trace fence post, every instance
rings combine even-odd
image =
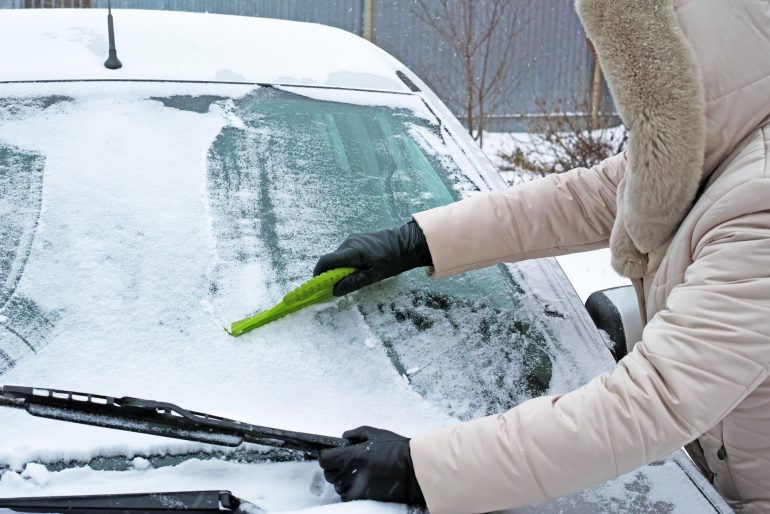
[[[363,0],[362,25],[362,37],[369,41],[373,41],[374,33],[373,35],[374,12],[374,0]]]
[[[594,65],[591,95],[591,108],[590,129],[595,130],[599,128],[599,116],[601,109],[601,100],[602,72],[601,65],[594,47],[590,40],[587,40],[589,47],[594,59]]]

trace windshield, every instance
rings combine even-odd
[[[440,122],[418,96],[350,91],[202,84],[78,83],[0,86],[0,382],[175,402],[187,408],[268,426],[337,436],[358,425],[372,425],[412,435],[507,409],[533,396],[560,393],[581,384],[610,361],[609,354],[575,329],[569,302],[546,304],[549,284],[536,264],[537,293],[519,268],[497,266],[434,282],[418,269],[339,299],[304,309],[235,339],[222,327],[278,302],[283,294],[310,277],[317,257],[336,248],[349,233],[401,225],[414,213],[463,198],[483,188]],[[163,482],[170,489],[237,489],[267,509],[300,508],[337,501],[313,463],[288,463],[280,468],[188,459],[206,456],[248,462],[287,458],[252,445],[237,450],[46,420],[8,409],[0,411],[0,492],[7,496],[36,495],[59,468],[54,482],[78,483],[82,493],[148,490]],[[681,479],[680,468],[670,463],[654,476],[629,476],[585,499],[627,505],[628,488]],[[146,470],[152,466],[168,470],[116,477],[93,469]]]
[[[4,191],[0,221],[4,237],[0,256],[3,275],[0,362],[4,383],[45,384],[68,389],[158,398],[267,425],[337,435],[353,424],[382,424],[409,433],[510,408],[524,399],[549,391],[552,350],[516,304],[517,285],[504,267],[495,267],[433,282],[419,269],[346,297],[301,311],[234,340],[221,327],[276,303],[285,293],[310,277],[317,257],[335,248],[350,233],[400,225],[415,212],[448,203],[477,188],[459,169],[436,121],[419,99],[405,95],[377,95],[384,105],[365,105],[366,94],[351,92],[334,101],[311,89],[235,88],[169,94],[158,87],[88,85],[67,94],[7,97],[0,103],[0,179]]]

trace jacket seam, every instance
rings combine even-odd
[[[742,496],[738,490],[738,486],[735,482],[734,477],[740,477],[741,480],[744,480],[760,488],[766,487],[766,484],[762,484],[758,483],[751,478],[748,478],[752,475],[748,475],[741,473],[737,473],[732,470],[729,464],[726,463],[725,467],[730,477],[730,479],[733,483],[733,487],[741,498],[739,498],[739,502],[745,503],[746,500],[743,499]],[[750,454],[755,458],[756,454]],[[730,452],[734,454],[734,452]],[[729,453],[728,458],[729,460]]]
[[[744,90],[752,87],[766,80],[770,80],[770,76],[764,76],[735,90],[722,94],[714,98],[707,100],[706,103],[707,105],[723,99],[738,93]]]
[[[767,209],[763,207],[752,209],[744,209],[737,213],[733,214],[729,217],[710,222],[706,229],[700,226],[711,210],[729,201],[735,202],[734,197],[735,193],[758,182],[762,182],[767,181],[770,177],[764,176],[755,177],[747,179],[732,187],[727,191],[723,192],[719,198],[714,198],[706,192],[703,193],[711,202],[704,211],[700,218],[695,224],[692,232],[691,239],[690,255],[693,262],[697,259],[697,255],[703,248],[698,249],[701,245],[705,246],[711,243],[707,239],[704,243],[704,238],[713,230],[729,222],[748,216],[767,211]],[[765,167],[767,167],[767,159],[765,155]],[[698,233],[699,237],[695,238]]]
[[[770,155],[770,147],[768,144],[769,139],[766,133],[766,127],[764,126],[760,128],[762,136],[763,143],[764,149],[763,162],[764,160],[763,178],[768,178],[770,172],[770,168],[768,158],[769,153]]]
[[[550,495],[546,491],[535,470],[533,461],[524,437],[520,415],[518,408],[516,411],[517,436],[522,447],[529,470],[532,476],[537,484],[540,491],[544,498],[550,498]]]
[[[711,200],[712,206],[721,200],[723,196],[747,184],[750,184],[755,181],[767,179],[767,174],[766,165],[764,165],[761,176],[754,176],[746,177],[736,184],[732,186],[726,191],[720,191],[719,196],[715,197],[714,196],[710,186],[703,191],[702,196]],[[768,148],[763,140],[763,148],[748,151],[743,155],[750,156],[754,153],[762,155],[762,162],[766,164],[767,160],[767,156]]]
[[[743,449],[738,446],[728,445],[722,441],[725,445],[726,450],[729,448],[731,454],[740,453],[752,456],[752,458],[761,460],[765,462],[770,463],[770,459],[764,457],[759,453],[747,451]],[[727,416],[724,421],[730,419]],[[741,475],[739,472],[735,474]],[[721,423],[724,425],[725,423]],[[728,456],[729,459],[729,453]]]
[[[749,383],[744,386],[744,393],[750,394],[759,386],[760,378],[761,377],[763,381],[767,376],[767,369],[768,363],[764,363],[764,367],[759,371]],[[718,418],[722,423],[724,428],[724,420],[745,397],[743,394],[741,399],[734,402],[719,415]],[[756,363],[761,365],[761,363]]]

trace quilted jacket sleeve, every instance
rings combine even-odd
[[[770,211],[745,214],[710,228],[699,241],[693,242],[693,259],[682,284],[671,289],[665,309],[653,317],[644,330],[642,339],[611,374],[602,374],[578,390],[559,397],[542,397],[529,401],[503,414],[489,416],[412,439],[411,448],[416,474],[432,514],[482,512],[523,505],[590,487],[658,459],[698,437],[719,421],[767,377],[770,350]],[[755,194],[744,188],[734,194]]]
[[[616,190],[625,168],[625,154],[618,154],[589,169],[581,168],[550,176],[502,191],[479,194],[469,199],[413,215],[425,234],[434,264],[433,275],[437,278],[501,262],[510,262],[607,247],[616,211]]]

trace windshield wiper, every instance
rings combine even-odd
[[[298,450],[315,456],[323,449],[345,446],[349,444],[345,439],[315,434],[289,431],[249,424],[203,413],[189,411],[171,403],[128,397],[116,398],[88,393],[15,386],[3,386],[0,392],[0,406],[22,409],[35,416],[101,427],[161,436],[224,446],[235,447],[245,443],[251,443],[284,449]]]
[[[58,513],[56,512],[77,513],[115,512],[136,513],[171,512],[204,513],[243,512],[238,508],[243,504],[247,512],[264,512],[254,506],[241,500],[228,491],[192,491],[188,492],[165,492],[79,496],[30,497],[22,498],[0,498],[0,509],[8,509],[18,512]]]

